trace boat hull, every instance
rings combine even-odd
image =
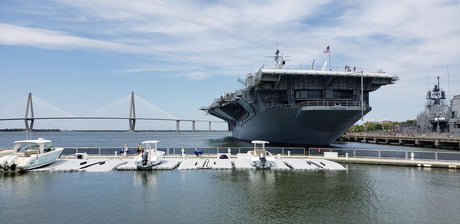
[[[274,163],[274,161],[267,161],[263,162],[260,160],[252,160],[250,164],[258,169],[268,169],[272,167]]]
[[[164,153],[163,151],[158,151],[154,153],[156,155],[151,156],[149,160],[144,163],[142,158],[142,154],[135,157],[135,164],[138,169],[147,169],[152,167],[161,163]]]
[[[64,149],[62,148],[57,148],[50,152],[45,153],[37,155],[33,155],[28,157],[20,156],[13,154],[14,155],[5,156],[1,161],[2,171],[7,172],[14,172],[25,171],[45,166],[50,164],[54,162],[59,158],[61,154]]]
[[[247,141],[255,139],[261,139],[275,143],[280,143],[296,145],[328,145],[332,143],[360,118],[362,114],[360,107],[352,108],[326,108],[318,107],[314,108],[310,107],[298,107],[296,108],[285,108],[268,111],[263,111],[258,113],[246,121],[239,121],[232,130],[233,136],[239,139]],[[364,111],[364,114],[370,111]]]
[[[161,163],[161,159],[154,161],[149,161],[146,163],[145,164],[141,161],[136,161],[135,163],[137,168],[140,169],[146,169],[152,167]]]

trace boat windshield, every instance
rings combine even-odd
[[[20,143],[22,144],[17,144],[15,147],[16,152],[22,152],[31,151],[35,150],[33,151],[38,151],[39,149],[39,145],[35,143]]]
[[[46,143],[44,146],[44,152],[48,152],[53,151],[55,150],[54,146],[51,145],[51,143]]]
[[[153,149],[151,150],[156,150],[156,145],[154,144],[148,143],[144,143],[143,146],[144,149],[148,150]]]
[[[16,152],[20,152],[33,151],[39,152],[40,150],[40,145],[36,143],[19,143],[21,144],[17,144],[15,147]],[[49,152],[55,150],[55,148],[49,143],[45,143],[43,148],[44,152]]]

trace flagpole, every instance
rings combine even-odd
[[[328,53],[329,59],[328,64],[329,62],[329,69],[331,72],[331,65],[330,60],[331,62],[330,51],[330,46],[329,45],[325,48],[327,49],[322,52],[324,53]]]
[[[363,71],[361,71],[361,118],[363,122],[364,120],[364,95],[363,97],[364,92],[363,87]]]

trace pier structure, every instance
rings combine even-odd
[[[275,155],[275,160],[271,170],[340,170],[344,167],[340,164],[359,164],[405,166],[412,167],[460,169],[460,152],[446,151],[395,150],[330,148],[279,147],[271,147],[267,149]],[[246,170],[257,169],[250,165],[250,161],[247,155],[247,151],[253,149],[249,147],[224,147],[222,148],[158,148],[166,153],[162,161],[158,166],[151,167],[155,170],[174,170],[223,169]],[[103,172],[113,170],[138,170],[134,162],[135,150],[126,156],[118,154],[119,148],[75,147],[64,147],[64,155],[52,165],[41,168],[33,171],[74,171]],[[197,155],[193,152],[200,149],[204,154]]]
[[[136,121],[140,120],[161,121],[176,121],[176,130],[177,132],[181,131],[180,124],[182,122],[192,122],[192,132],[197,131],[196,126],[196,122],[208,123],[208,131],[212,131],[212,123],[223,123],[226,121],[188,119],[166,118],[160,118],[140,117],[136,117],[135,98],[134,92],[131,92],[130,103],[130,111],[128,117],[114,117],[108,116],[90,117],[80,116],[70,117],[66,116],[58,117],[35,117],[34,112],[32,98],[32,93],[29,93],[27,101],[25,115],[24,117],[6,118],[0,118],[0,121],[6,121],[23,120],[25,124],[25,131],[32,131],[34,127],[35,120],[128,120],[129,124],[129,132],[136,132]]]
[[[361,157],[335,156],[325,155],[295,156],[287,156],[279,157],[274,161],[274,165],[269,169],[274,170],[309,170],[311,171],[346,170],[347,168],[340,164],[356,164],[379,165],[402,166],[426,168],[435,168],[460,169],[460,160],[454,160],[453,161],[441,160],[414,159],[412,155],[410,159],[381,158]],[[107,172],[115,170],[122,171],[136,171],[137,167],[132,156],[84,156],[80,158],[73,156],[63,156],[54,163],[44,167],[32,170],[30,171],[47,172]],[[215,156],[210,156],[198,158],[188,156],[166,156],[159,165],[153,166],[148,170],[198,170],[202,169],[217,170],[256,170],[256,167],[250,165],[250,160],[243,156],[238,155],[225,159],[220,159]]]
[[[294,147],[271,147],[267,148],[276,158],[271,170],[344,170],[343,164],[360,164],[401,166],[431,168],[437,168],[460,169],[460,152],[445,150],[438,150],[434,151],[415,149],[402,149],[394,150],[339,148],[316,148]],[[253,147],[188,148],[157,148],[165,152],[162,162],[150,169],[155,170],[187,170],[210,169],[255,170],[247,154]],[[109,147],[64,147],[63,155],[53,164],[31,171],[72,172],[105,172],[113,170],[126,171],[137,170],[134,160],[137,151],[133,148],[128,155],[118,155],[119,148]],[[201,150],[204,153],[197,155],[194,151]]]
[[[429,147],[438,148],[443,147],[460,149],[460,137],[458,136],[447,137],[439,136],[414,136],[392,135],[382,135],[360,134],[349,133],[342,136],[341,140],[345,141],[360,142],[380,144],[388,144],[407,145],[411,145],[421,147]]]

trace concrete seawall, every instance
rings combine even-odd
[[[438,136],[413,136],[391,135],[382,135],[364,134],[360,134],[350,133],[342,136],[340,140],[342,141],[361,142],[379,144],[386,144],[401,145],[423,147],[444,148],[455,149],[460,149],[460,137],[454,136],[450,137]]]
[[[407,160],[389,159],[367,158],[345,158],[339,157],[341,158],[328,159],[336,162],[345,164],[349,163],[350,164],[357,164],[380,165],[404,166],[412,167],[443,168],[456,169],[460,169],[460,161],[449,161],[427,160]]]

